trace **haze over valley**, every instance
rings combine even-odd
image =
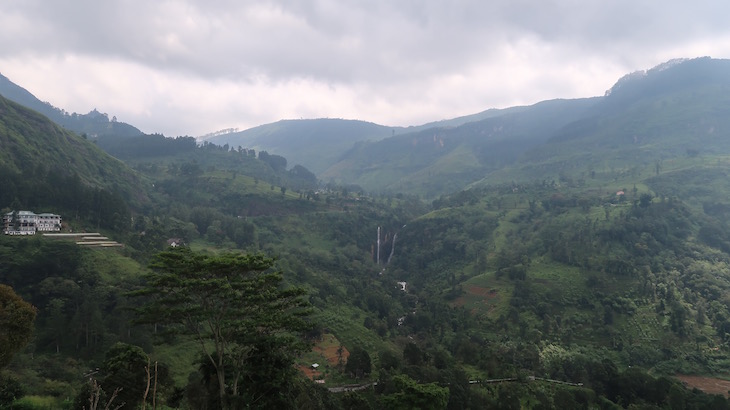
[[[730,405],[730,70],[726,13],[708,2],[661,8],[626,2],[596,5],[553,2],[520,8],[511,3],[407,4],[374,1],[367,8],[330,2],[205,3],[190,0],[170,3],[55,5],[32,1],[9,5],[0,20],[5,43],[0,47],[0,204],[3,221],[0,258],[0,408],[42,409],[139,408],[202,409],[285,408],[310,409],[728,409]]]

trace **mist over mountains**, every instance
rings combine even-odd
[[[267,152],[285,157],[290,165],[303,165],[322,181],[359,186],[368,191],[413,193],[431,198],[478,183],[547,176],[557,177],[561,172],[583,168],[583,172],[627,166],[648,166],[663,159],[700,150],[707,152],[725,152],[728,147],[722,135],[728,124],[726,118],[730,61],[706,58],[689,60],[674,60],[645,71],[627,74],[602,96],[582,99],[545,101],[531,106],[487,110],[477,114],[410,127],[392,127],[357,120],[325,119],[284,120],[238,132],[214,136],[206,142]],[[95,110],[87,114],[71,114],[42,102],[4,77],[0,77],[0,94],[46,115],[61,126],[96,140],[101,148],[120,150],[121,139],[142,135],[133,125],[118,122]]]

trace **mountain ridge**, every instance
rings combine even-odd
[[[6,98],[38,112],[42,114],[63,127],[80,134],[86,134],[93,138],[104,136],[129,137],[143,134],[140,130],[129,124],[117,121],[114,116],[110,121],[108,114],[99,112],[95,109],[86,114],[68,113],[63,109],[55,107],[47,102],[43,102],[24,88],[14,83],[0,73],[0,94]]]
[[[729,86],[730,60],[704,58],[671,60],[655,67],[622,76],[603,96],[578,99],[560,99],[543,101],[533,105],[487,110],[475,114],[408,127],[390,127],[360,120],[331,119],[283,120],[238,132],[215,136],[206,140],[218,144],[227,144],[284,156],[291,165],[300,164],[312,170],[322,181],[356,185],[373,192],[400,191],[432,197],[462,189],[475,183],[503,178],[532,178],[546,173],[555,176],[568,167],[624,167],[639,161],[643,165],[695,148],[724,152],[727,148],[722,143],[702,135],[696,125],[703,121],[713,122],[704,130],[717,136],[728,126],[721,116],[725,108],[724,89]],[[615,151],[613,165],[591,159],[590,151],[602,146]],[[673,141],[660,153],[650,151],[645,160],[640,159],[661,134]],[[115,127],[103,114],[93,111],[88,116],[97,118],[102,126]],[[562,154],[558,163],[547,165],[547,152]],[[33,101],[31,94],[17,86],[15,93]],[[680,129],[687,133],[684,143],[676,136]],[[100,143],[120,136],[99,136]],[[555,110],[552,114],[541,114],[549,105]],[[707,96],[715,103],[707,103],[697,93]],[[517,164],[517,169],[503,170],[509,164]],[[533,175],[519,170],[534,169]],[[644,147],[637,151],[626,147]]]
[[[619,80],[605,96],[585,99],[553,100],[557,103],[576,104],[575,111],[565,110],[562,124],[555,123],[557,118],[531,116],[530,111],[547,102],[539,103],[517,113],[500,115],[451,129],[440,129],[431,133],[446,144],[443,148],[469,142],[462,150],[472,155],[448,161],[449,149],[442,149],[440,154],[432,152],[420,158],[403,144],[396,150],[394,140],[411,138],[415,141],[417,133],[393,137],[363,146],[369,148],[349,151],[343,158],[342,162],[323,174],[326,179],[340,177],[370,190],[391,190],[422,194],[432,198],[450,187],[453,193],[475,183],[498,183],[514,180],[557,178],[563,173],[582,168],[584,173],[599,168],[605,169],[637,166],[648,167],[657,161],[699,150],[723,153],[730,149],[720,136],[730,127],[725,119],[730,111],[730,60],[699,58],[667,63],[641,73],[628,75]],[[518,126],[528,127],[528,122],[535,122],[529,130],[525,129],[522,135],[512,135],[502,140],[513,149],[511,153],[495,146],[494,133],[515,118],[519,118]],[[468,166],[474,171],[463,175],[452,172],[454,178],[449,181],[436,181],[439,175],[449,173],[448,169],[458,168],[461,163]],[[602,147],[610,154],[598,162],[591,153]],[[661,150],[653,150],[658,141],[668,142]],[[539,122],[548,120],[559,126],[542,126]],[[500,161],[512,167],[492,166]],[[478,152],[489,154],[474,161]],[[580,101],[590,102],[581,106]]]

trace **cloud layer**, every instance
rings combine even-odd
[[[361,119],[389,125],[410,125],[477,112],[489,108],[531,103],[550,98],[570,98],[600,95],[625,73],[650,67],[675,57],[713,56],[720,59],[730,55],[730,27],[724,20],[728,7],[719,1],[665,2],[547,0],[541,2],[518,0],[471,1],[403,0],[290,0],[247,2],[228,0],[186,0],[153,2],[137,0],[53,2],[26,0],[4,3],[0,21],[0,72],[41,98],[69,111],[86,112],[96,108],[149,132],[162,132],[169,136],[197,135],[227,127],[245,128],[284,118],[340,117]]]

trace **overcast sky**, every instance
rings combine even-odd
[[[711,1],[647,0],[295,0],[263,1],[219,0],[76,0],[72,1],[0,0],[0,73],[45,101],[71,112],[85,113],[95,108],[150,133],[197,136],[228,127],[244,129],[282,119],[328,117],[366,120],[389,126],[407,126],[479,112],[486,109],[531,104],[546,99],[600,96],[625,74],[680,57],[730,58],[730,8],[724,0]]]

